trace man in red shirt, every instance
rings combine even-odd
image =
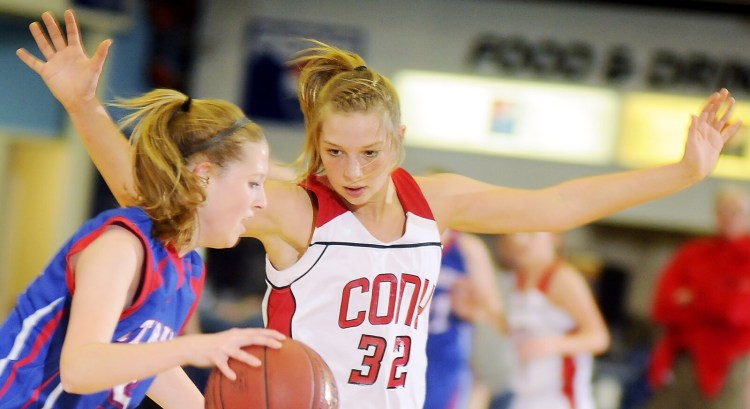
[[[663,272],[656,291],[652,313],[654,321],[663,327],[663,334],[655,346],[649,373],[649,381],[656,390],[649,404],[649,409],[666,408],[734,409],[748,407],[747,389],[750,384],[750,237],[748,230],[750,215],[750,195],[738,189],[725,189],[718,193],[715,206],[717,230],[716,236],[691,241],[682,246]]]

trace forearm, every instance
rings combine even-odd
[[[103,343],[91,344],[68,351],[63,351],[60,368],[61,381],[66,391],[81,394],[91,393],[103,390],[138,379],[142,379],[162,373],[180,366],[186,363],[190,352],[186,344],[179,338],[170,341],[141,344],[115,344]]]
[[[476,188],[472,191],[453,193],[449,200],[456,205],[444,210],[442,216],[449,221],[448,227],[463,231],[488,234],[535,231],[565,231],[586,224],[630,207],[671,194],[686,188],[699,181],[702,177],[689,166],[681,163],[675,163],[658,167],[598,175],[571,180],[547,188],[534,190],[515,189],[472,183]],[[432,202],[438,203],[443,199],[438,192]]]
[[[487,311],[487,312],[484,318],[485,323],[493,328],[499,333],[506,336],[510,334],[510,330],[508,324],[506,314],[502,311]]]
[[[205,404],[204,397],[182,368],[176,367],[157,376],[148,391],[147,395],[162,408],[167,409],[203,409]]]
[[[675,163],[659,167],[614,173],[578,179],[560,184],[551,188],[553,199],[563,205],[555,207],[564,213],[558,215],[557,221],[564,224],[557,226],[559,230],[565,230],[582,225],[631,207],[681,191],[701,180],[700,174],[696,174],[691,168],[680,163]]]
[[[558,339],[558,352],[563,355],[572,355],[582,353],[590,353],[596,355],[604,352],[609,348],[610,342],[610,337],[608,331],[605,330],[601,331],[594,331],[578,332],[566,335]]]
[[[67,108],[72,123],[79,134],[92,160],[120,205],[124,206],[133,205],[135,196],[133,178],[130,161],[130,146],[128,141],[114,122],[101,102],[97,100],[91,100],[84,105],[73,109]]]

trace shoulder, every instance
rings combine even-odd
[[[301,215],[308,215],[312,214],[313,206],[309,192],[305,189],[296,183],[288,181],[269,180],[265,184],[268,206],[256,212],[254,216],[246,222],[246,226],[248,229],[249,236],[257,237],[269,232],[273,234],[279,230],[284,228],[285,223],[290,220]]]
[[[590,285],[583,274],[578,269],[568,262],[564,261],[559,266],[550,279],[548,294],[555,298],[568,296],[572,294],[591,293]]]
[[[471,179],[460,175],[449,173],[440,173],[426,176],[414,176],[414,180],[416,181],[420,188],[428,199],[434,198],[438,198],[452,194],[456,190],[460,188],[464,183]]]
[[[74,270],[75,270],[79,260],[86,260],[87,263],[98,263],[94,265],[103,265],[116,260],[118,265],[138,265],[142,264],[145,256],[147,243],[135,232],[130,228],[117,224],[111,224],[104,227],[99,234],[81,242],[69,254],[71,263]],[[105,264],[97,264],[101,262]]]
[[[426,201],[432,210],[435,219],[440,227],[441,231],[448,227],[449,221],[454,210],[455,206],[452,197],[457,194],[459,189],[466,184],[469,179],[459,175],[448,173],[443,173],[426,176],[414,176],[414,179],[419,187]]]
[[[118,224],[112,224],[105,227],[101,234],[94,240],[107,250],[120,253],[133,251],[139,254],[143,254],[145,242],[133,231],[129,228]]]
[[[262,242],[269,256],[277,258],[281,254],[298,253],[304,251],[308,244],[314,222],[316,207],[310,192],[295,182],[270,180],[266,182],[265,188],[267,196],[268,206],[255,212],[254,216],[245,221],[246,231],[243,236],[257,238]]]
[[[674,258],[684,258],[697,256],[707,251],[711,251],[713,247],[720,245],[716,238],[703,237],[705,238],[697,238],[687,241],[677,248]]]
[[[488,251],[487,245],[481,237],[475,234],[469,233],[459,232],[457,236],[457,242],[462,252],[474,254],[479,253],[487,253]]]

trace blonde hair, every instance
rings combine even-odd
[[[133,126],[131,138],[132,160],[137,198],[135,204],[142,207],[154,221],[153,236],[180,249],[190,243],[198,224],[197,208],[206,200],[205,180],[193,173],[191,166],[203,160],[216,164],[220,168],[242,159],[242,146],[248,142],[258,142],[266,140],[258,124],[247,121],[241,109],[235,105],[226,101],[214,99],[191,99],[176,90],[157,89],[135,98],[118,100],[110,105],[135,111],[124,117],[120,122],[122,128]]]
[[[300,67],[300,76],[297,91],[306,126],[306,137],[302,153],[297,160],[297,166],[302,168],[302,178],[324,171],[319,146],[322,124],[328,113],[382,113],[391,147],[399,153],[393,164],[394,169],[403,162],[404,152],[401,140],[397,137],[401,124],[400,104],[396,89],[387,78],[371,68],[366,67],[366,63],[362,57],[355,53],[339,49],[319,41],[309,39],[314,45],[300,52],[299,56],[289,63]]]

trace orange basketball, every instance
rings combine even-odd
[[[214,369],[209,378],[206,389],[206,409],[236,409],[257,408],[280,409],[331,409],[338,408],[338,392],[332,372],[320,355],[302,342],[286,338],[278,350],[261,346],[249,346],[244,349],[259,358],[263,364],[258,367],[252,367],[236,360],[230,359],[229,365],[237,375],[237,379],[232,381],[225,377],[218,369]]]

